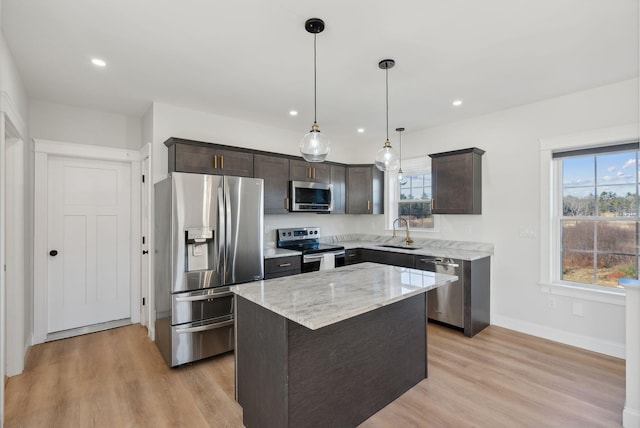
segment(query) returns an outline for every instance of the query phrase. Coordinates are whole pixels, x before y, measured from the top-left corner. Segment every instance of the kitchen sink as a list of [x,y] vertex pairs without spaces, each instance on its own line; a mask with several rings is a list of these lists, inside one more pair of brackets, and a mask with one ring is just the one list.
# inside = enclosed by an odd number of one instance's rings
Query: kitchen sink
[[377,245],[381,247],[392,248],[400,249],[413,250],[420,249],[420,247],[415,247],[403,245],[398,245],[384,244],[380,244],[382,245]]

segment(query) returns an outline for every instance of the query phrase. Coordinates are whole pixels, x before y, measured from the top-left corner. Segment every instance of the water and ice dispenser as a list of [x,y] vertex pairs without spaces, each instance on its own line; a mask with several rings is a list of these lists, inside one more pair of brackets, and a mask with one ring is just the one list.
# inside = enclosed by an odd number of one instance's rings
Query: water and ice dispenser
[[207,270],[215,269],[214,258],[214,245],[213,232],[210,228],[198,227],[196,228],[189,228],[185,231],[186,243],[185,248],[186,256],[185,271],[190,271]]

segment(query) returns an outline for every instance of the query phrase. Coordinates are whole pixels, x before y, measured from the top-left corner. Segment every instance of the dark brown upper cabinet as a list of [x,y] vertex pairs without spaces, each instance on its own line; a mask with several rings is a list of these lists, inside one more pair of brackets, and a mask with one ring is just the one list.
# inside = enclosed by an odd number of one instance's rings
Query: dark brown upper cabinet
[[331,165],[324,163],[312,163],[301,160],[292,160],[290,162],[290,167],[289,172],[290,176],[290,180],[297,181],[306,181],[324,183],[331,183]]
[[246,151],[225,149],[212,144],[178,139],[170,139],[165,142],[169,149],[169,172],[185,172],[248,177],[253,177],[253,167],[254,157],[253,153]]
[[289,159],[285,157],[254,154],[254,177],[264,179],[264,214],[288,214],[289,206]]
[[384,174],[373,165],[349,165],[347,168],[346,214],[384,214]]
[[432,158],[432,197],[433,203],[432,214],[482,214],[482,184],[481,157],[486,151],[476,148],[465,149],[428,155]]

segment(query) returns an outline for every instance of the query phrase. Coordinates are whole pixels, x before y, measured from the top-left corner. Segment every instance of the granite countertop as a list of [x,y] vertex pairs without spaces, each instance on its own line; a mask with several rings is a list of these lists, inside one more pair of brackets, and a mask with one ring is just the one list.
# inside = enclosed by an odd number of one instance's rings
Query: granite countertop
[[277,258],[281,257],[296,256],[300,256],[302,253],[299,251],[290,250],[279,248],[263,248],[263,255],[264,259]]
[[329,270],[312,272],[286,277],[252,282],[231,287],[233,292],[246,299],[310,329],[315,330],[396,302],[457,280],[456,276],[366,262]]
[[418,244],[412,244],[411,247],[419,247],[416,249],[411,249],[384,247],[380,242],[354,241],[347,241],[339,243],[347,249],[360,248],[382,251],[438,257],[443,257],[471,261],[480,259],[492,256],[494,252],[477,250],[471,250],[456,248],[451,248],[436,246],[421,246]]
[[[401,237],[395,238],[379,235],[365,235],[357,234],[321,237],[320,242],[343,246],[347,249],[361,248],[382,251],[421,255],[421,256],[444,257],[472,261],[494,255],[493,244],[477,242],[454,241],[420,238],[415,238],[412,247],[418,247],[416,249],[385,247],[381,245],[388,244],[400,246],[404,246],[404,235],[402,232]],[[264,253],[264,259],[300,255],[300,252],[265,246]]]

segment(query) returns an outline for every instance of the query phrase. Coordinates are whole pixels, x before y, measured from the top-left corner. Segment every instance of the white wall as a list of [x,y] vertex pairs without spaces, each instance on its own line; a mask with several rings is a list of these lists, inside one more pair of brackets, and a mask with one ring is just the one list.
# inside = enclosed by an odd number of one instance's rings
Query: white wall
[[[18,189],[12,193],[11,203],[25,204],[19,207],[14,206],[6,207],[4,197],[6,190],[7,177],[14,185],[13,190],[16,190],[16,184],[25,182],[26,164],[28,146],[26,139],[28,97],[13,59],[2,33],[0,32],[0,170],[0,182],[0,221],[3,225],[0,229],[4,230],[7,210],[23,213],[27,207],[24,189]],[[33,313],[30,299],[32,295],[32,282],[28,267],[30,263],[29,251],[22,246],[20,254],[13,254],[9,260],[14,266],[6,266],[16,274],[10,277],[12,290],[5,294],[5,280],[4,269],[0,276],[0,378],[4,384],[5,374],[14,374],[13,370],[21,370],[24,360],[24,354],[30,343],[30,331]],[[5,161],[7,137],[11,139],[9,152],[13,159],[18,159],[18,164],[11,164],[13,176],[6,177]],[[29,219],[24,219],[20,222],[9,226],[25,233],[25,240],[30,243],[31,231]],[[11,244],[6,242],[6,236],[3,232],[0,238],[0,267],[5,263],[5,248]],[[4,420],[4,386],[0,391],[0,426]],[[17,316],[9,325],[6,310],[9,304]],[[5,370],[10,363],[9,371]],[[20,160],[26,161],[20,165]]]
[[[429,234],[415,234],[442,239],[489,242],[495,245],[495,254],[492,260],[492,321],[505,326],[530,332],[546,337],[607,352],[612,349],[624,350],[624,306],[558,296],[556,310],[548,308],[548,295],[541,292],[538,284],[540,264],[539,257],[539,239],[520,237],[520,227],[529,228],[539,233],[540,209],[539,139],[634,123],[638,123],[638,79],[633,79],[476,118],[403,135],[403,156],[407,158],[475,146],[486,150],[483,160],[483,215],[443,215],[437,217],[440,232]],[[573,316],[571,309],[574,301],[584,305],[584,316]]]
[[91,110],[32,99],[29,104],[29,114],[30,118],[29,133],[31,138],[77,143],[135,150],[139,150],[142,146],[142,122],[140,118],[126,115]]
[[3,35],[0,34],[0,90],[7,93],[18,115],[26,122],[28,115],[28,99],[27,94],[10,51]]

